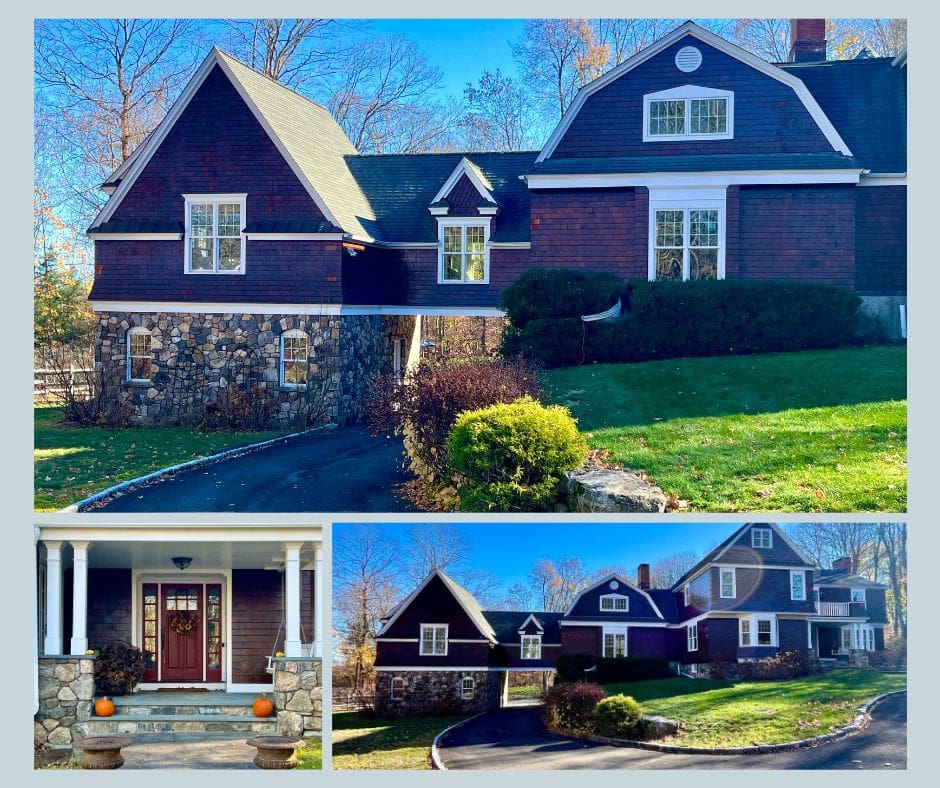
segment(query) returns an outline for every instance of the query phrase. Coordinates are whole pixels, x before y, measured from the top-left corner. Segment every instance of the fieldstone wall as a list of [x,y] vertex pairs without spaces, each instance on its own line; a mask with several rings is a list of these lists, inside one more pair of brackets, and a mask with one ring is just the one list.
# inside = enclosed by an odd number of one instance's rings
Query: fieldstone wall
[[92,711],[94,692],[94,657],[51,656],[39,658],[39,709],[34,718],[34,738],[36,742],[53,746],[67,746],[73,742],[72,725],[89,721]]
[[322,660],[318,658],[278,658],[274,661],[274,695],[279,735],[295,737],[320,737],[322,729]]
[[[297,429],[329,423],[347,424],[359,420],[368,383],[377,374],[391,372],[393,337],[404,339],[403,355],[407,353],[415,322],[414,316],[305,316],[278,314],[125,313],[103,312],[98,313],[98,338],[95,363],[109,401],[132,412],[132,421],[142,424],[193,424],[201,422],[211,402],[229,409],[237,392],[255,391],[253,401],[270,410],[272,426]],[[304,388],[284,387],[279,384],[280,334],[292,329],[302,330],[309,336],[309,378]],[[151,331],[153,364],[149,383],[128,383],[126,365],[127,333],[137,326]]]
[[[376,680],[375,707],[376,715],[384,717],[398,717],[437,714],[471,714],[499,709],[501,700],[503,672],[482,670],[474,671],[424,671],[416,670],[399,672],[379,671]],[[401,677],[404,681],[404,694],[401,700],[391,700],[391,681],[393,677]],[[473,699],[461,699],[461,682],[464,677],[472,677],[475,682]]]

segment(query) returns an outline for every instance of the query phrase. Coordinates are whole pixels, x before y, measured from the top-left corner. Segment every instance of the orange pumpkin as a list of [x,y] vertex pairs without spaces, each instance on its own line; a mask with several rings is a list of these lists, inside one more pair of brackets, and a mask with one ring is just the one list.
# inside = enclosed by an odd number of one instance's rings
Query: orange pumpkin
[[103,697],[95,702],[94,709],[96,716],[103,717],[109,717],[113,715],[115,708],[113,703],[108,697]]
[[263,697],[259,697],[254,700],[252,708],[255,716],[258,717],[269,717],[273,714],[274,708],[274,704],[269,698]]

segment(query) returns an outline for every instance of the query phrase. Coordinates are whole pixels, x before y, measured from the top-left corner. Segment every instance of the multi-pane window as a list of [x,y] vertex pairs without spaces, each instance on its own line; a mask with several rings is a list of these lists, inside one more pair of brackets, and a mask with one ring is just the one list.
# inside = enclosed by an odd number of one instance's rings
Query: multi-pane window
[[719,275],[720,234],[719,229],[720,213],[717,208],[682,208],[682,209],[655,210],[654,278],[658,280],[687,280],[716,279]]
[[720,569],[720,598],[733,598],[736,596],[735,581],[735,569]]
[[404,678],[397,676],[391,679],[390,690],[390,699],[394,701],[401,701],[404,697]]
[[206,667],[208,672],[221,672],[222,646],[222,621],[221,586],[211,585],[206,588],[206,633],[207,637],[206,646]]
[[865,604],[866,600],[865,589],[853,588],[850,592],[850,601],[853,603],[858,603]]
[[152,353],[152,334],[145,328],[132,328],[127,335],[127,358],[126,362],[127,378],[128,382],[149,382],[152,377],[153,358]]
[[692,135],[723,134],[727,132],[727,98],[711,98],[709,99],[690,99],[690,131]]
[[852,649],[852,631],[850,627],[846,627],[842,629],[842,648],[847,649]]
[[465,700],[472,700],[474,696],[475,684],[475,680],[471,677],[463,677],[461,680],[461,698]]
[[443,656],[447,654],[447,625],[428,625],[422,624],[420,628],[420,655],[435,656]]
[[691,603],[691,590],[690,585],[686,584],[683,588],[683,602],[684,606],[689,606]]
[[790,571],[791,600],[799,600],[801,601],[806,599],[806,586],[805,573],[801,571]]
[[145,671],[156,671],[157,640],[158,616],[157,601],[157,586],[152,584],[144,584],[143,589],[143,629],[142,646]]
[[768,645],[772,645],[773,640],[772,627],[772,621],[767,619],[758,619],[757,624],[757,645],[761,646]]
[[628,611],[628,597],[621,595],[606,595],[600,597],[600,610],[605,611]]
[[290,330],[281,335],[280,371],[279,376],[280,385],[286,387],[303,387],[307,382],[309,363],[309,340],[307,334],[299,330]]
[[649,102],[649,134],[653,136],[670,135],[680,135],[685,134],[686,100],[655,100]]
[[772,531],[768,528],[753,528],[751,531],[751,542],[753,548],[766,549],[772,549]]
[[604,632],[603,656],[606,657],[625,657],[627,652],[626,637],[626,632]]
[[701,139],[732,139],[732,126],[733,96],[730,92],[700,87],[686,86],[644,96],[645,117],[643,139],[648,142],[655,141]]
[[740,646],[751,646],[751,623],[749,619],[742,619],[740,622]]
[[451,224],[441,223],[439,280],[445,282],[485,283],[488,279],[487,262],[487,251],[488,225],[478,224]]
[[697,651],[698,647],[698,638],[697,623],[693,623],[687,626],[687,650],[691,652],[693,651]]
[[541,636],[537,635],[532,636],[526,635],[521,636],[521,659],[541,659]]
[[187,197],[186,240],[187,264],[185,269],[190,273],[242,273],[244,262],[244,199],[234,195],[230,197]]

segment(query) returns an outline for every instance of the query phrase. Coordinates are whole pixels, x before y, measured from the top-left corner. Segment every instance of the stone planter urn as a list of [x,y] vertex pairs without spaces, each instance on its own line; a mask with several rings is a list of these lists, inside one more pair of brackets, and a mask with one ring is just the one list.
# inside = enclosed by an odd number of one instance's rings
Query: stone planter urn
[[258,736],[247,740],[247,744],[256,748],[257,753],[253,760],[256,766],[263,769],[293,769],[297,763],[295,750],[303,746],[303,739],[281,736]]
[[124,765],[125,760],[121,754],[121,748],[133,744],[129,738],[117,736],[95,736],[81,739],[73,744],[74,748],[81,751],[79,766],[83,769],[117,769]]

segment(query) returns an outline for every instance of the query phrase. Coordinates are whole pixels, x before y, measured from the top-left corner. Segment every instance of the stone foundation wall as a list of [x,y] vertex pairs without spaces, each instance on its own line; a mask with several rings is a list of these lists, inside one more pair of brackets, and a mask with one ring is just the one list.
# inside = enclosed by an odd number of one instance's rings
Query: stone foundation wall
[[[477,671],[403,671],[399,672],[379,671],[376,681],[375,708],[377,716],[398,717],[434,714],[471,714],[499,709],[501,700],[503,672],[481,670]],[[391,681],[393,677],[401,677],[404,681],[404,693],[401,700],[391,700]],[[473,699],[461,699],[461,682],[464,677],[472,677],[475,683]]]
[[[392,369],[392,338],[403,338],[403,362],[407,357],[416,322],[414,316],[305,316],[278,314],[124,313],[101,312],[98,316],[96,364],[108,402],[115,404],[116,411],[128,410],[133,422],[141,424],[199,424],[204,418],[207,406],[214,403],[224,411],[231,410],[240,392],[253,392],[252,401],[270,414],[268,426],[299,429],[329,423],[347,424],[360,420],[364,396],[373,377]],[[279,384],[280,334],[293,329],[303,330],[309,337],[308,380],[304,388],[283,387]],[[150,330],[153,361],[150,382],[127,382],[126,353],[128,332],[137,326]]]
[[295,737],[320,737],[322,729],[322,660],[318,658],[280,658],[274,660],[274,698],[277,715],[279,735]]
[[73,742],[72,726],[88,721],[91,715],[94,695],[94,657],[51,656],[39,658],[39,709],[34,718],[34,738],[36,742],[54,746],[67,746]]

